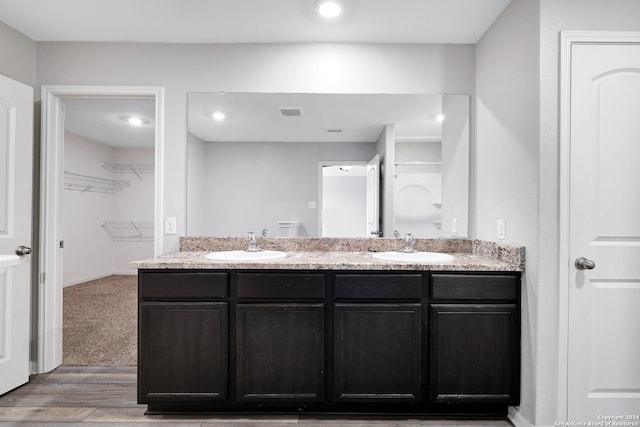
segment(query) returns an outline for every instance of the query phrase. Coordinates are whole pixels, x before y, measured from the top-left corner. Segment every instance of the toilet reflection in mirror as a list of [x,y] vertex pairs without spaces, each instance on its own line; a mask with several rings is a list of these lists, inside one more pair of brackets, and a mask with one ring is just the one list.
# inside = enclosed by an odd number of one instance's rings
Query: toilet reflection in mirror
[[[469,141],[469,95],[391,94],[211,93],[190,93],[188,97],[187,236],[244,236],[247,231],[268,230],[270,237],[289,237],[291,230],[281,226],[283,221],[299,222],[297,236],[366,237],[393,237],[394,232],[413,233],[416,237],[467,236]],[[348,183],[331,184],[340,177],[334,169],[327,168],[326,184],[319,163],[324,162],[326,166],[362,166],[377,158],[376,166],[363,175],[353,175]],[[430,171],[421,153],[433,142],[440,144],[439,172]],[[420,167],[420,177],[409,178],[406,168]],[[343,190],[345,194],[327,194],[330,188]],[[412,144],[423,144],[419,150],[406,150]],[[213,119],[213,113],[224,113],[224,120]],[[436,178],[429,173],[439,174],[440,186]],[[357,195],[352,187],[361,190]],[[442,113],[444,120],[437,120]]]

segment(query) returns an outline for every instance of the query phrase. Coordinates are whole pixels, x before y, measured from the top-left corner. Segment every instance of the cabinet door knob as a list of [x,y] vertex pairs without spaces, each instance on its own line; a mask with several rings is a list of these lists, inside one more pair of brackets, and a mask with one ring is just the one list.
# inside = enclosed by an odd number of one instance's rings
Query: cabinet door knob
[[580,270],[590,270],[595,268],[595,262],[586,258],[587,257],[578,257],[575,261],[575,267]]

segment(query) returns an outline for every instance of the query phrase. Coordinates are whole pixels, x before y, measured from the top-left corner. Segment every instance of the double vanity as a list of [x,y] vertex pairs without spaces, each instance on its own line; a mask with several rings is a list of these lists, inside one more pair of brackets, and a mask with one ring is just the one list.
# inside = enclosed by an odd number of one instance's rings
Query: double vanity
[[415,240],[416,251],[437,253],[431,260],[415,258],[415,254],[393,254],[404,245],[401,239],[259,238],[257,244],[267,251],[278,253],[278,258],[266,259],[244,253],[245,238],[182,238],[180,252],[132,263],[139,271],[138,403],[148,404],[149,414],[182,411],[214,412],[347,413],[399,413],[478,416],[482,415],[503,416],[511,405],[519,404],[520,372],[520,275],[524,265],[524,248],[467,239]]

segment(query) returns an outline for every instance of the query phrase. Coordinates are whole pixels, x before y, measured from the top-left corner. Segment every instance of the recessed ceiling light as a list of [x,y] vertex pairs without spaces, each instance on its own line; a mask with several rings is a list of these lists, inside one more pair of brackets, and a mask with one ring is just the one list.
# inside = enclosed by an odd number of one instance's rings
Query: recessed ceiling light
[[335,18],[342,13],[343,6],[341,0],[318,0],[315,6],[316,10],[322,17],[327,18]]
[[211,114],[212,118],[217,121],[222,121],[226,119],[226,115],[224,112],[218,111],[216,111]]
[[436,116],[436,120],[440,122],[444,121],[445,117],[444,114],[439,114]]
[[135,116],[120,116],[119,119],[134,127],[137,127],[151,123],[149,121]]

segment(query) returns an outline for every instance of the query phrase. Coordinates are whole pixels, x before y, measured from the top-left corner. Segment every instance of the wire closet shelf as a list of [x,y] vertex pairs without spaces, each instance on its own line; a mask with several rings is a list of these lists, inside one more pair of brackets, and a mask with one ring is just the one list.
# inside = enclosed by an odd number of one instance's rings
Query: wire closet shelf
[[101,226],[113,241],[118,242],[148,242],[154,240],[154,221],[124,220],[122,221],[103,221]]

